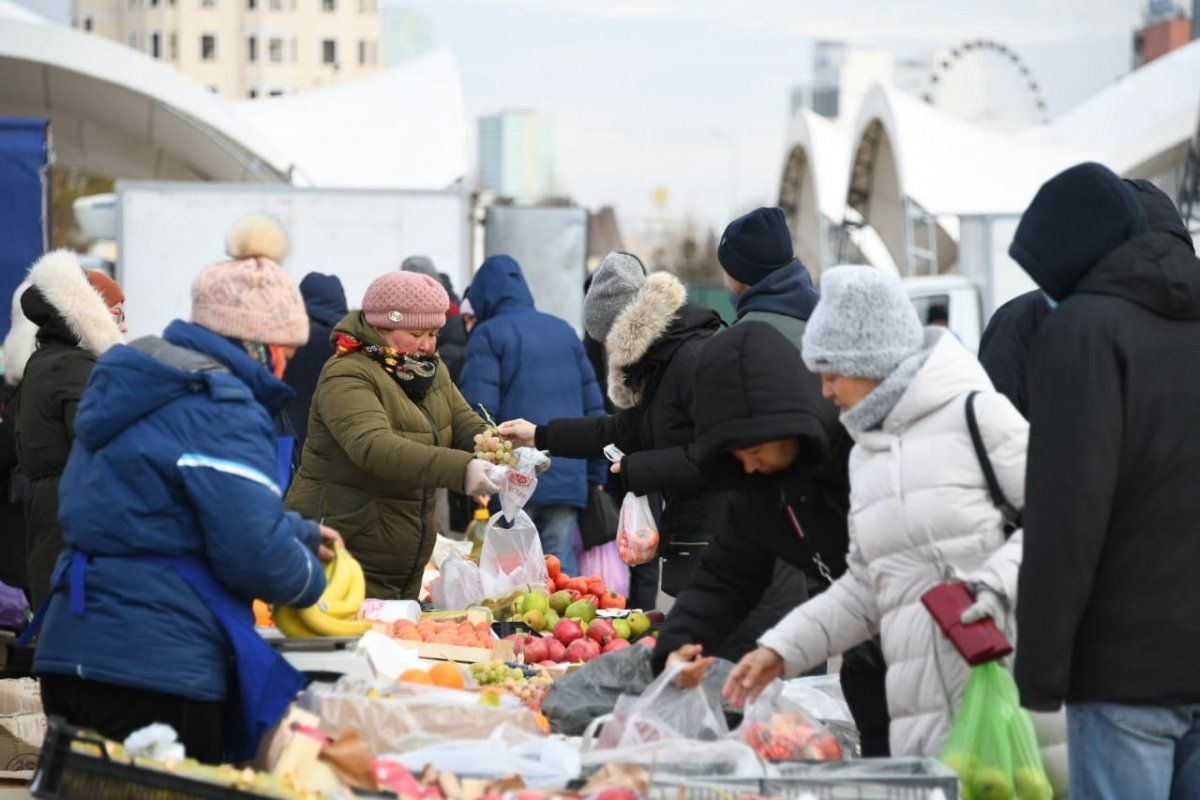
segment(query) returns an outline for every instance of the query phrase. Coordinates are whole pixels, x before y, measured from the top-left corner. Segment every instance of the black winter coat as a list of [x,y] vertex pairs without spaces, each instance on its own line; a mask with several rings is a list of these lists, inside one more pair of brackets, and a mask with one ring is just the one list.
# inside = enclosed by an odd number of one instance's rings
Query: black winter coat
[[688,450],[696,435],[690,410],[698,388],[694,379],[704,344],[723,324],[712,309],[686,303],[686,292],[677,279],[667,273],[654,273],[632,303],[620,314],[609,336],[608,395],[621,410],[613,416],[555,420],[537,429],[537,446],[564,457],[602,459],[604,446],[615,443],[626,455],[621,467],[626,489],[640,495],[657,495],[667,504],[659,524],[660,554],[669,558],[671,548],[708,542],[719,526],[728,501],[726,492],[708,490],[700,476],[700,468]]
[[[845,572],[848,545],[847,516],[849,505],[848,456],[853,443],[838,421],[837,409],[821,396],[820,379],[805,368],[795,348],[781,333],[764,323],[746,321],[714,337],[707,346],[696,379],[707,387],[694,406],[697,429],[702,431],[697,450],[709,479],[735,489],[730,513],[705,552],[686,590],[679,596],[661,632],[654,660],[659,668],[669,653],[683,644],[700,642],[708,652],[715,652],[764,597],[776,558],[826,582]],[[746,476],[727,450],[788,438],[799,440],[800,450],[796,461],[782,473]]]
[[1051,311],[1050,306],[1041,290],[1033,290],[1010,300],[995,311],[981,337],[978,354],[978,358],[998,392],[1006,396],[1023,416],[1028,417],[1027,369],[1031,347],[1042,323]]
[[283,409],[297,440],[296,453],[302,452],[307,432],[312,400],[320,373],[325,363],[334,354],[331,342],[332,329],[348,312],[344,288],[336,276],[310,272],[300,283],[300,289],[309,319],[309,338],[288,363],[284,375],[284,380],[295,392]]
[[30,482],[25,499],[26,547],[31,604],[36,610],[48,595],[54,567],[64,545],[58,518],[59,480],[74,441],[74,416],[98,356],[120,340],[120,332],[99,294],[92,289],[73,254],[58,250],[43,257],[30,271],[31,287],[21,296],[22,313],[38,327],[38,346],[25,367],[16,425],[16,450],[21,469]]
[[1051,711],[1065,701],[1161,704],[1200,703],[1200,534],[1200,494],[1194,487],[1200,468],[1200,374],[1192,367],[1200,350],[1200,263],[1181,239],[1169,233],[1149,232],[1134,236],[1097,261],[1042,326],[1030,368],[1031,424],[1026,490],[1024,557],[1019,579],[1017,681],[1026,707]]

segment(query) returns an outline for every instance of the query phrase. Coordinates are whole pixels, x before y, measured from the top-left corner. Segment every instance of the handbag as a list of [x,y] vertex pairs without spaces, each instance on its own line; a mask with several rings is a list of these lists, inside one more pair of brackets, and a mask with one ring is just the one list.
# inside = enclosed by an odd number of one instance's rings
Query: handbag
[[613,499],[605,490],[594,485],[589,485],[587,506],[579,513],[578,522],[582,543],[585,550],[601,546],[614,540],[618,534],[619,512]]
[[1001,512],[1004,522],[1005,539],[1009,537],[1021,526],[1021,512],[1010,503],[1001,488],[983,441],[975,410],[975,398],[979,391],[969,393],[966,402],[966,416],[968,428],[976,455],[985,478],[990,499],[994,506]]

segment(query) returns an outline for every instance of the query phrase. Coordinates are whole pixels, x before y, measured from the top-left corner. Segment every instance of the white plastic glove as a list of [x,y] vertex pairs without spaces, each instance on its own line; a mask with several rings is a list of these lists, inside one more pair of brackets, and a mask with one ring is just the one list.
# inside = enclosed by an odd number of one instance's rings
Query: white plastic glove
[[498,492],[500,488],[489,476],[489,470],[493,465],[480,459],[471,459],[466,468],[464,483],[465,493],[470,496],[492,495]]
[[964,625],[973,623],[989,617],[1002,631],[1006,629],[1008,619],[1008,611],[1007,604],[1004,598],[983,584],[977,584],[973,586],[976,599],[974,604],[967,608],[963,613],[960,620]]

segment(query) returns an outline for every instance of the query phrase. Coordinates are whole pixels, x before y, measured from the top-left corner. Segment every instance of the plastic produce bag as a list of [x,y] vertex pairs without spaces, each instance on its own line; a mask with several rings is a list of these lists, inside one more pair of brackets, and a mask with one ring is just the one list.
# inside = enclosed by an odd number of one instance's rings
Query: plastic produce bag
[[387,753],[380,760],[399,763],[414,773],[420,773],[428,765],[440,771],[453,773],[461,779],[493,780],[509,775],[519,775],[528,787],[552,790],[562,789],[580,774],[580,759],[578,749],[563,740],[528,733],[504,725],[485,738],[448,741],[401,753]]
[[603,545],[584,550],[577,556],[578,574],[601,577],[609,591],[624,595],[628,594],[630,576],[629,569],[619,556],[615,541]]
[[497,524],[502,514],[493,515],[486,526],[479,567],[483,597],[495,599],[503,598],[517,591],[524,591],[532,586],[545,587],[549,579],[539,535],[536,527],[528,515],[519,510],[510,528],[502,528]]
[[841,760],[844,754],[838,738],[799,705],[783,696],[784,684],[776,679],[764,689],[758,697],[747,705],[743,722],[731,736],[746,744],[767,761],[824,760]]
[[1010,673],[998,660],[972,667],[956,720],[942,753],[942,760],[958,774],[964,800],[981,800],[993,798],[1016,798],[1020,800],[1051,800],[1053,791],[1043,766],[1031,717],[1020,706],[1018,691]]
[[620,519],[616,541],[618,554],[624,563],[630,566],[635,566],[649,562],[657,552],[659,536],[655,520],[647,498],[629,492],[623,500],[620,515]]
[[508,523],[513,523],[533,495],[538,483],[538,476],[550,467],[551,459],[547,453],[533,448],[518,448],[513,451],[517,464],[510,466],[494,465],[488,469],[488,477],[500,487],[499,491],[502,513]]
[[441,575],[430,584],[431,601],[435,609],[444,610],[456,610],[468,608],[479,603],[487,596],[484,591],[480,567],[462,556],[455,553],[446,557],[442,564]]

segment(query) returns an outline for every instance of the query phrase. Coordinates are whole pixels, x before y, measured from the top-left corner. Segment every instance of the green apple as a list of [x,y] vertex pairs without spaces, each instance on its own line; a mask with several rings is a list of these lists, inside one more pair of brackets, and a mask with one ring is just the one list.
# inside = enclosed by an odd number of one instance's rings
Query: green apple
[[630,614],[627,619],[632,636],[640,636],[650,629],[651,623],[649,619],[644,613],[635,611]]
[[1053,800],[1053,788],[1043,771],[1035,767],[1022,767],[1015,770],[1014,779],[1017,800]]
[[589,601],[580,600],[572,603],[566,610],[566,617],[576,619],[586,625],[595,619],[596,613],[595,607]]
[[548,610],[549,606],[548,598],[545,594],[534,591],[530,591],[523,596],[523,609],[524,613],[533,612],[539,612],[543,614]]
[[632,632],[631,627],[628,621],[624,619],[613,619],[612,623],[618,638],[626,640],[630,638]]
[[549,597],[549,607],[555,611],[560,616],[565,613],[566,609],[573,601],[571,594],[565,590],[559,590]]
[[1013,800],[1015,796],[1012,781],[1006,771],[997,767],[991,766],[979,769],[976,773],[973,783],[973,795],[978,800]]

